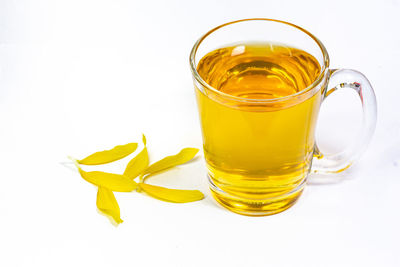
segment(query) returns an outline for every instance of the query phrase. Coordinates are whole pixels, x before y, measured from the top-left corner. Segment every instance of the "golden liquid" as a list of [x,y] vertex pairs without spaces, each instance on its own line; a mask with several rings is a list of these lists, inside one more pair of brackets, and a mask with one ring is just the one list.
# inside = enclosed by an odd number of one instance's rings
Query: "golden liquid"
[[[293,194],[289,193],[301,186],[310,169],[314,146],[314,130],[321,98],[321,90],[302,94],[285,100],[265,103],[250,102],[230,98],[205,88],[198,88],[196,92],[202,127],[205,157],[211,181],[218,189],[211,190],[220,203],[236,212],[249,215],[263,215],[276,213],[292,205],[301,193],[300,189]],[[307,52],[291,47],[269,43],[247,43],[218,49],[206,54],[200,61],[197,67],[198,72],[204,81],[221,92],[238,97],[252,99],[274,99],[295,94],[303,90],[315,81],[321,72],[321,68],[317,60]]]

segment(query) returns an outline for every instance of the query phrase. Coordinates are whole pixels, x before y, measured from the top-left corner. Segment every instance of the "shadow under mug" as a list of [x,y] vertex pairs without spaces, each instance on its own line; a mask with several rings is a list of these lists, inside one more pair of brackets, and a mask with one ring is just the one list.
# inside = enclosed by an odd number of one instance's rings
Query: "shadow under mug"
[[[348,168],[365,150],[373,134],[376,123],[376,99],[370,83],[364,75],[354,70],[344,69],[329,69],[329,56],[323,44],[312,34],[296,25],[278,20],[257,18],[240,20],[224,24],[209,31],[196,42],[190,54],[190,65],[193,77],[202,131],[204,152],[208,173],[210,189],[215,199],[223,206],[236,213],[254,216],[271,215],[285,210],[293,205],[302,193],[308,176],[310,172],[328,175],[340,172]],[[207,84],[197,71],[197,65],[203,56],[216,49],[238,43],[254,42],[280,43],[306,51],[317,59],[321,68],[320,74],[311,85],[297,93],[287,96],[270,99],[249,99],[226,94]],[[321,102],[330,94],[338,89],[355,90],[360,98],[363,110],[363,126],[356,139],[342,152],[331,155],[322,155],[315,143],[315,127]]]

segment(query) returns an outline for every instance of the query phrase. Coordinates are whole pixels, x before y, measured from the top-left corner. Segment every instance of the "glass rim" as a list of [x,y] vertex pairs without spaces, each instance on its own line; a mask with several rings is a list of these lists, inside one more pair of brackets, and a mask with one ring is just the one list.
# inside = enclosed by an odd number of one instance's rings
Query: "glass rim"
[[[299,26],[292,23],[280,20],[275,19],[263,18],[250,18],[248,19],[244,19],[232,21],[218,26],[210,30],[199,38],[195,43],[190,53],[190,59],[189,57],[191,71],[193,76],[201,85],[215,93],[228,98],[238,101],[248,102],[267,103],[282,101],[304,94],[308,92],[317,86],[323,79],[326,71],[329,65],[329,56],[327,51],[325,47],[320,40],[308,31]],[[234,96],[220,91],[210,85],[201,77],[197,71],[197,67],[195,61],[196,54],[199,47],[203,40],[207,38],[211,34],[216,31],[226,26],[242,22],[246,22],[249,21],[264,21],[275,22],[285,24],[303,32],[313,39],[317,44],[322,52],[323,58],[323,66],[321,66],[321,71],[318,77],[308,86],[302,90],[294,94],[286,96],[270,99],[254,99]]]

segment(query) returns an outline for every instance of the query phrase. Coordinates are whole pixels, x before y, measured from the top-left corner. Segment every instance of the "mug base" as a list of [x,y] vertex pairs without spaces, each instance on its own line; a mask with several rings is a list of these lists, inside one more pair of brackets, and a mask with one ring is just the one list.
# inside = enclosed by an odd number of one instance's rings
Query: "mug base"
[[222,190],[215,185],[209,177],[209,186],[212,194],[215,200],[224,207],[229,210],[238,214],[249,216],[266,216],[276,214],[284,211],[294,205],[302,193],[305,185],[305,181],[299,185],[296,189],[286,194],[265,199],[248,199],[230,194]]

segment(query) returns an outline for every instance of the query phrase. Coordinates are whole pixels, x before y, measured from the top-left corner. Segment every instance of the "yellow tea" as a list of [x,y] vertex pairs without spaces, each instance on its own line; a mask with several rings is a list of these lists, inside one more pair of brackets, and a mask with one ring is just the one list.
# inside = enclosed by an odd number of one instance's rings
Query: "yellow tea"
[[[223,205],[239,213],[250,215],[262,215],[276,213],[287,208],[298,198],[302,190],[302,185],[310,169],[314,148],[314,131],[322,94],[321,90],[308,94],[300,94],[296,97],[285,98],[304,90],[314,82],[320,74],[321,68],[317,60],[310,54],[302,50],[275,43],[244,43],[221,48],[208,53],[198,63],[197,70],[202,79],[215,90],[205,88],[196,90],[204,143],[204,150],[212,191],[216,199]],[[265,214],[259,212],[265,209]]]

